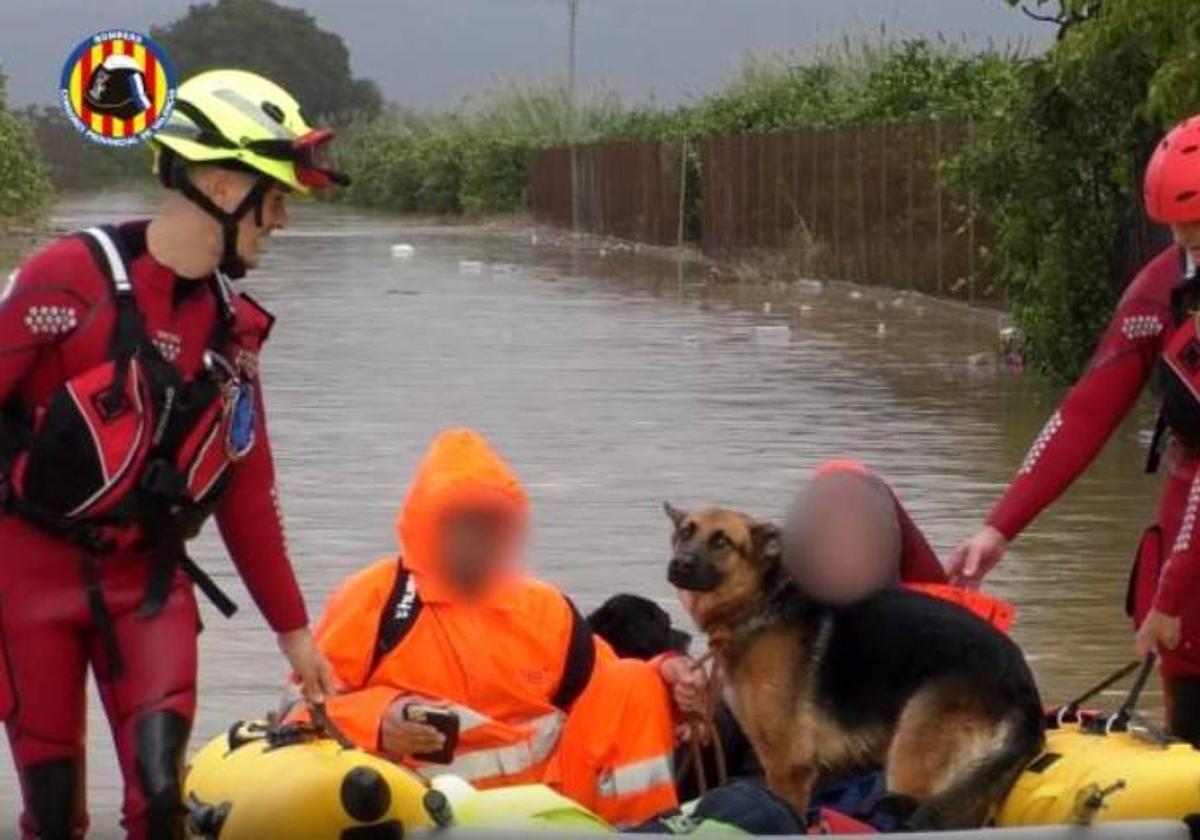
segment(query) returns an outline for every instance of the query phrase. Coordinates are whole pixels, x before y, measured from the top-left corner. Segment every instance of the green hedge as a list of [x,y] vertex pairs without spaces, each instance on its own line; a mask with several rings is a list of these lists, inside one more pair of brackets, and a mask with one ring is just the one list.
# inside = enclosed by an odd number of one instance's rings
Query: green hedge
[[53,193],[46,171],[39,158],[27,126],[4,108],[0,100],[0,230],[19,224],[26,224],[37,220],[46,209]]
[[574,117],[579,127],[572,133],[572,107],[564,89],[556,85],[503,86],[450,112],[428,113],[397,111],[353,128],[341,149],[342,162],[356,179],[344,200],[404,212],[470,214],[510,211],[523,206],[530,162],[538,149],[567,143],[573,135],[579,142],[625,139],[644,140],[783,130],[800,126],[842,126],[926,116],[962,115],[990,109],[1016,86],[1015,64],[1010,57],[991,53],[973,54],[947,44],[913,40],[870,44],[847,42],[805,59],[776,58],[749,62],[729,87],[684,108],[626,107],[610,92],[583,96]]
[[997,231],[989,267],[1002,284],[1025,339],[1028,358],[1051,375],[1067,380],[1080,372],[1119,295],[1146,249],[1130,234],[1141,227],[1140,174],[1165,126],[1200,109],[1200,3],[1190,0],[1065,0],[1040,4],[1061,15],[1060,37],[1051,50],[1020,63],[1019,84],[982,128],[978,141],[950,165],[951,175],[962,187],[973,189]]

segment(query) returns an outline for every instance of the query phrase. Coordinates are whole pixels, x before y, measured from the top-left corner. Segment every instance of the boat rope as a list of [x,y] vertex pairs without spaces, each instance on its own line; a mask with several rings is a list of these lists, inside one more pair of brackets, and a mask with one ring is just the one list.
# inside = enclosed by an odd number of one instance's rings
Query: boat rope
[[1058,725],[1077,721],[1082,704],[1088,701],[1123,680],[1144,664],[1139,660],[1133,660],[1108,676],[1103,680],[1058,710],[1055,716]]
[[715,722],[715,713],[721,694],[723,681],[720,676],[719,667],[714,651],[710,650],[694,663],[694,667],[702,671],[705,677],[701,707],[699,711],[690,715],[684,724],[689,747],[676,773],[677,780],[684,779],[693,768],[696,775],[698,792],[702,795],[710,790],[704,751],[705,740],[711,743],[716,767],[717,778],[715,787],[724,786],[728,781],[727,761],[720,732]]

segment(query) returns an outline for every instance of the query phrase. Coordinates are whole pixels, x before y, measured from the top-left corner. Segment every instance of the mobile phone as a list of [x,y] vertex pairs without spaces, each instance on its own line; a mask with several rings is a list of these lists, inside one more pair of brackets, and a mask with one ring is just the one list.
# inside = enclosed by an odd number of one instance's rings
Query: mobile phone
[[409,703],[404,706],[403,717],[407,721],[425,724],[433,727],[443,734],[445,740],[442,748],[436,752],[416,754],[413,757],[421,761],[438,764],[448,764],[452,761],[457,745],[460,729],[460,719],[456,713],[441,707],[420,703]]

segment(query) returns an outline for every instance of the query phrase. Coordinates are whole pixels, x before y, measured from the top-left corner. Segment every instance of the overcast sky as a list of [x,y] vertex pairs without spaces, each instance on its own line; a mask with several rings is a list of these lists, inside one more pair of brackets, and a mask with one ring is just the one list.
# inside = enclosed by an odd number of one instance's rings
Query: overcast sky
[[[878,31],[882,24],[893,34],[943,35],[977,44],[1020,45],[1033,49],[1044,45],[1053,32],[1008,7],[1002,0],[581,0],[579,31],[579,73],[582,84],[613,86],[629,99],[674,103],[714,88],[734,73],[747,53],[806,50],[850,32]],[[561,75],[566,61],[566,0],[289,0],[311,12],[323,27],[339,33],[348,44],[355,73],[375,79],[388,99],[405,104],[438,106],[489,86],[495,79],[535,79]],[[16,105],[53,100],[63,60],[77,41],[100,29],[114,27],[144,30],[182,15],[192,0],[0,0],[0,61],[9,77],[10,100]]]

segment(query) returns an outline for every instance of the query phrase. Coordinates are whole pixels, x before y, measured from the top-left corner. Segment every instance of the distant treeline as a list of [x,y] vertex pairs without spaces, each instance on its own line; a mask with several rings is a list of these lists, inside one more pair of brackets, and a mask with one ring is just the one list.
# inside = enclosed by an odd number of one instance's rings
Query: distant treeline
[[[151,28],[149,35],[166,50],[182,79],[209,69],[232,67],[255,71],[280,82],[304,104],[305,111],[315,119],[339,125],[374,119],[382,109],[382,99],[374,82],[352,76],[347,47],[338,35],[320,29],[309,13],[266,0],[217,0],[190,6],[185,16],[164,26]],[[136,177],[144,178],[151,165],[151,153],[144,147],[108,148],[89,142],[76,132],[56,105],[29,106],[18,114],[34,134],[39,151],[55,187],[67,190],[91,189]]]
[[1019,64],[1016,56],[991,53],[974,54],[945,43],[915,40],[871,43],[850,40],[803,59],[768,58],[749,62],[731,85],[689,106],[667,109],[650,106],[626,107],[615,94],[600,92],[581,97],[575,108],[561,85],[502,85],[452,111],[425,112],[391,109],[372,122],[355,125],[340,154],[357,181],[346,194],[348,201],[407,212],[436,213],[481,213],[512,210],[524,205],[530,162],[535,151],[558,145],[616,140],[659,140],[770,132],[797,127],[840,127],[982,113],[998,106],[1016,90]]

